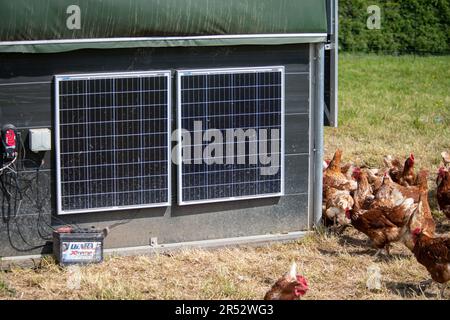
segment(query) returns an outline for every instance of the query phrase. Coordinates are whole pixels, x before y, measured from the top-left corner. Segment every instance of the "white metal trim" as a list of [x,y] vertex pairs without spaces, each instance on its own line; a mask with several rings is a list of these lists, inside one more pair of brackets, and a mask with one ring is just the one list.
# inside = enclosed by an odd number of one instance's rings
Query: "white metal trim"
[[55,77],[55,83],[54,81],[55,91],[54,89],[55,94],[54,98],[55,104],[55,123],[54,134],[55,138],[54,143],[55,143],[56,163],[56,200],[57,204],[56,208],[57,210],[57,214],[61,214],[63,212],[62,207],[62,201],[61,178],[60,143],[60,132],[59,128],[60,124],[60,114],[59,109],[60,111],[59,87],[60,79],[57,77]]
[[285,196],[281,192],[279,193],[267,194],[263,194],[247,196],[232,197],[224,198],[219,198],[209,199],[190,201],[185,201],[179,202],[179,205],[182,206],[200,204],[207,204],[212,203],[227,202],[243,200],[249,200],[265,198],[273,198]]
[[160,71],[139,71],[127,72],[93,73],[71,74],[55,75],[55,79],[56,78],[60,80],[80,80],[100,79],[123,78],[134,78],[137,76],[167,76],[171,77],[171,71],[167,70],[162,70]]
[[314,89],[315,98],[314,107],[315,126],[314,131],[314,189],[313,195],[314,199],[314,218],[313,222],[315,225],[319,225],[322,217],[323,185],[323,164],[324,142],[324,76],[325,53],[324,48],[324,44],[316,44],[314,47],[314,61],[315,65],[314,76],[315,76]]
[[19,45],[30,45],[53,44],[66,44],[89,43],[119,42],[155,41],[168,41],[191,40],[209,40],[232,39],[242,39],[265,38],[323,38],[322,41],[326,41],[327,35],[326,33],[292,33],[290,34],[257,34],[235,35],[217,35],[195,36],[167,37],[136,37],[102,38],[76,39],[41,40],[8,41],[0,41],[0,46]]
[[338,102],[338,89],[339,49],[339,27],[338,0],[327,0],[327,5],[331,9],[328,13],[327,20],[329,20],[330,30],[328,41],[325,45],[325,50],[329,52],[329,62],[326,66],[329,64],[329,95],[330,93],[329,101],[325,101],[325,116],[329,123],[329,127],[338,127],[338,111],[339,107]]
[[331,63],[331,73],[333,76],[332,80],[330,83],[330,90],[333,91],[329,94],[332,94],[331,103],[334,107],[333,108],[333,123],[332,123],[334,127],[338,127],[339,120],[338,116],[339,104],[338,95],[339,81],[338,77],[339,67],[339,11],[338,13],[339,7],[339,0],[334,0],[334,10],[333,14],[334,18],[334,23],[333,25],[334,29],[333,36],[333,40],[334,47],[331,53],[332,58]]
[[171,205],[169,201],[165,203],[160,203],[145,205],[120,206],[109,207],[97,208],[90,209],[74,210],[66,210],[58,212],[58,215],[66,215],[75,214],[88,213],[103,212],[107,212],[123,210],[131,210],[151,208],[169,207]]
[[[56,163],[56,178],[57,214],[62,215],[98,212],[104,212],[121,210],[142,209],[147,208],[166,207],[171,206],[171,130],[171,104],[172,94],[171,71],[167,70],[154,71],[107,73],[68,74],[58,75],[54,75],[55,83],[55,141]],[[168,180],[167,191],[167,202],[140,205],[120,206],[73,210],[62,210],[61,172],[60,141],[60,120],[59,89],[59,85],[62,81],[73,80],[80,80],[124,78],[134,78],[140,76],[144,77],[153,76],[165,76],[167,83],[167,146],[167,165],[168,171],[167,176]]]
[[284,233],[268,234],[249,236],[235,237],[215,239],[180,242],[176,243],[159,244],[155,246],[141,246],[120,248],[104,249],[104,255],[112,255],[116,254],[121,255],[130,255],[169,251],[190,248],[198,248],[202,249],[215,248],[240,245],[252,246],[274,242],[286,242],[295,241],[309,234],[309,231],[293,231],[295,232]]
[[314,208],[313,201],[312,193],[314,184],[314,163],[315,159],[314,146],[314,135],[313,135],[315,123],[314,124],[313,103],[313,69],[314,47],[311,43],[309,46],[309,73],[308,80],[309,90],[308,88],[309,96],[308,102],[309,106],[309,148],[308,181],[308,228],[311,229],[313,225]]
[[177,158],[178,156],[177,163],[177,174],[178,196],[178,205],[181,205],[182,201],[182,161],[183,163],[182,156],[182,127],[181,114],[182,116],[181,107],[181,73],[177,70],[177,104],[176,102],[177,122],[178,149]]
[[284,66],[271,66],[267,67],[251,67],[229,68],[219,68],[197,69],[185,69],[177,70],[177,73],[183,75],[202,75],[223,74],[231,74],[239,72],[240,73],[254,73],[261,72],[280,71],[284,73],[285,69]]
[[[281,197],[285,195],[285,126],[285,66],[269,66],[267,67],[256,67],[234,68],[222,68],[200,69],[187,69],[177,70],[177,91],[178,139],[179,143],[178,154],[178,206],[201,204],[224,202],[265,198]],[[182,156],[181,133],[182,128],[181,125],[181,77],[184,75],[201,75],[222,74],[245,73],[252,73],[263,72],[276,71],[281,72],[282,76],[281,75],[282,92],[281,97],[282,101],[281,108],[282,115],[281,120],[281,157],[280,161],[281,171],[281,191],[278,193],[233,197],[208,199],[191,201],[184,201],[182,195]]]
[[173,110],[172,101],[172,71],[166,71],[167,85],[168,90],[167,91],[167,145],[168,143],[167,150],[167,180],[168,178],[167,185],[167,202],[164,204],[169,207],[171,206],[172,190],[172,160],[171,156],[172,152],[172,127],[171,123],[172,119],[172,108]]
[[285,68],[283,65],[281,68],[281,79],[282,83],[281,98],[281,134],[281,157],[280,161],[281,169],[281,196],[285,196],[285,180],[286,182],[285,173],[285,146],[286,142],[285,135],[285,119],[286,115],[285,108],[285,87],[286,89],[285,82],[285,76],[286,78],[285,72]]

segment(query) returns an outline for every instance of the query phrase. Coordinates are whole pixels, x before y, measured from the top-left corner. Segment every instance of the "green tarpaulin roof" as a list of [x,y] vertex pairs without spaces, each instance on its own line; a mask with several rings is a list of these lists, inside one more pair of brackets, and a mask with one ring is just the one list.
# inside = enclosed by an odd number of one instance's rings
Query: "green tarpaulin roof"
[[57,52],[88,48],[112,48],[158,46],[190,46],[256,44],[281,44],[323,41],[327,30],[326,7],[325,0],[96,0],[0,0],[0,52]]

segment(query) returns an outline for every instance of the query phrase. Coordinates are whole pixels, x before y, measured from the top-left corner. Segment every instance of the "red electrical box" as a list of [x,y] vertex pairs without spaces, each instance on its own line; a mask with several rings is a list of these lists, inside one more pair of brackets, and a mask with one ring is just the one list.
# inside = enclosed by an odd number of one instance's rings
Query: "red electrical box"
[[1,131],[2,151],[2,157],[4,161],[9,161],[15,158],[17,154],[17,132],[16,127],[10,124],[8,124],[3,126]]

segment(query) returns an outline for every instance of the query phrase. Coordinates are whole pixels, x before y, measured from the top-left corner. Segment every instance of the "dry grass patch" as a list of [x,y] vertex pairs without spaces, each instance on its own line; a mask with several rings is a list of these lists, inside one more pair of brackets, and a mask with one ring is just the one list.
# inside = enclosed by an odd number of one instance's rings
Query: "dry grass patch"
[[[0,298],[7,299],[260,299],[279,276],[286,272],[293,260],[297,261],[302,273],[309,281],[310,289],[305,299],[436,299],[438,291],[436,286],[419,286],[420,282],[429,279],[427,271],[417,263],[411,253],[400,244],[394,245],[391,257],[382,256],[378,258],[373,257],[376,250],[371,248],[365,236],[351,229],[340,236],[325,234],[312,234],[296,242],[255,247],[226,248],[217,250],[186,250],[165,255],[126,257],[110,257],[102,264],[79,267],[80,285],[78,289],[72,289],[67,283],[72,270],[59,267],[50,260],[46,260],[36,270],[16,268],[0,275]],[[366,287],[367,268],[372,265],[376,265],[381,269],[382,289],[376,292],[369,291]],[[450,227],[446,221],[444,227]]]

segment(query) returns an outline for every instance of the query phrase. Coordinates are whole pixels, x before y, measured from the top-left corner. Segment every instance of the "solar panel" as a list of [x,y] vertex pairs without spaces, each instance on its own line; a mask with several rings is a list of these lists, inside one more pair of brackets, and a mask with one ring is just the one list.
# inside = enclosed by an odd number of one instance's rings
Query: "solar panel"
[[140,72],[100,74],[65,75],[55,76],[56,126],[55,124],[57,164],[57,209],[59,214],[105,211],[169,205],[170,173],[170,104],[171,90],[170,83],[171,75],[169,71],[157,71],[153,72]]
[[284,192],[284,67],[236,68],[198,70],[179,70],[177,76],[178,129],[178,138],[181,146],[178,150],[178,156],[181,160],[178,167],[178,203],[181,205],[255,198],[281,196]]

